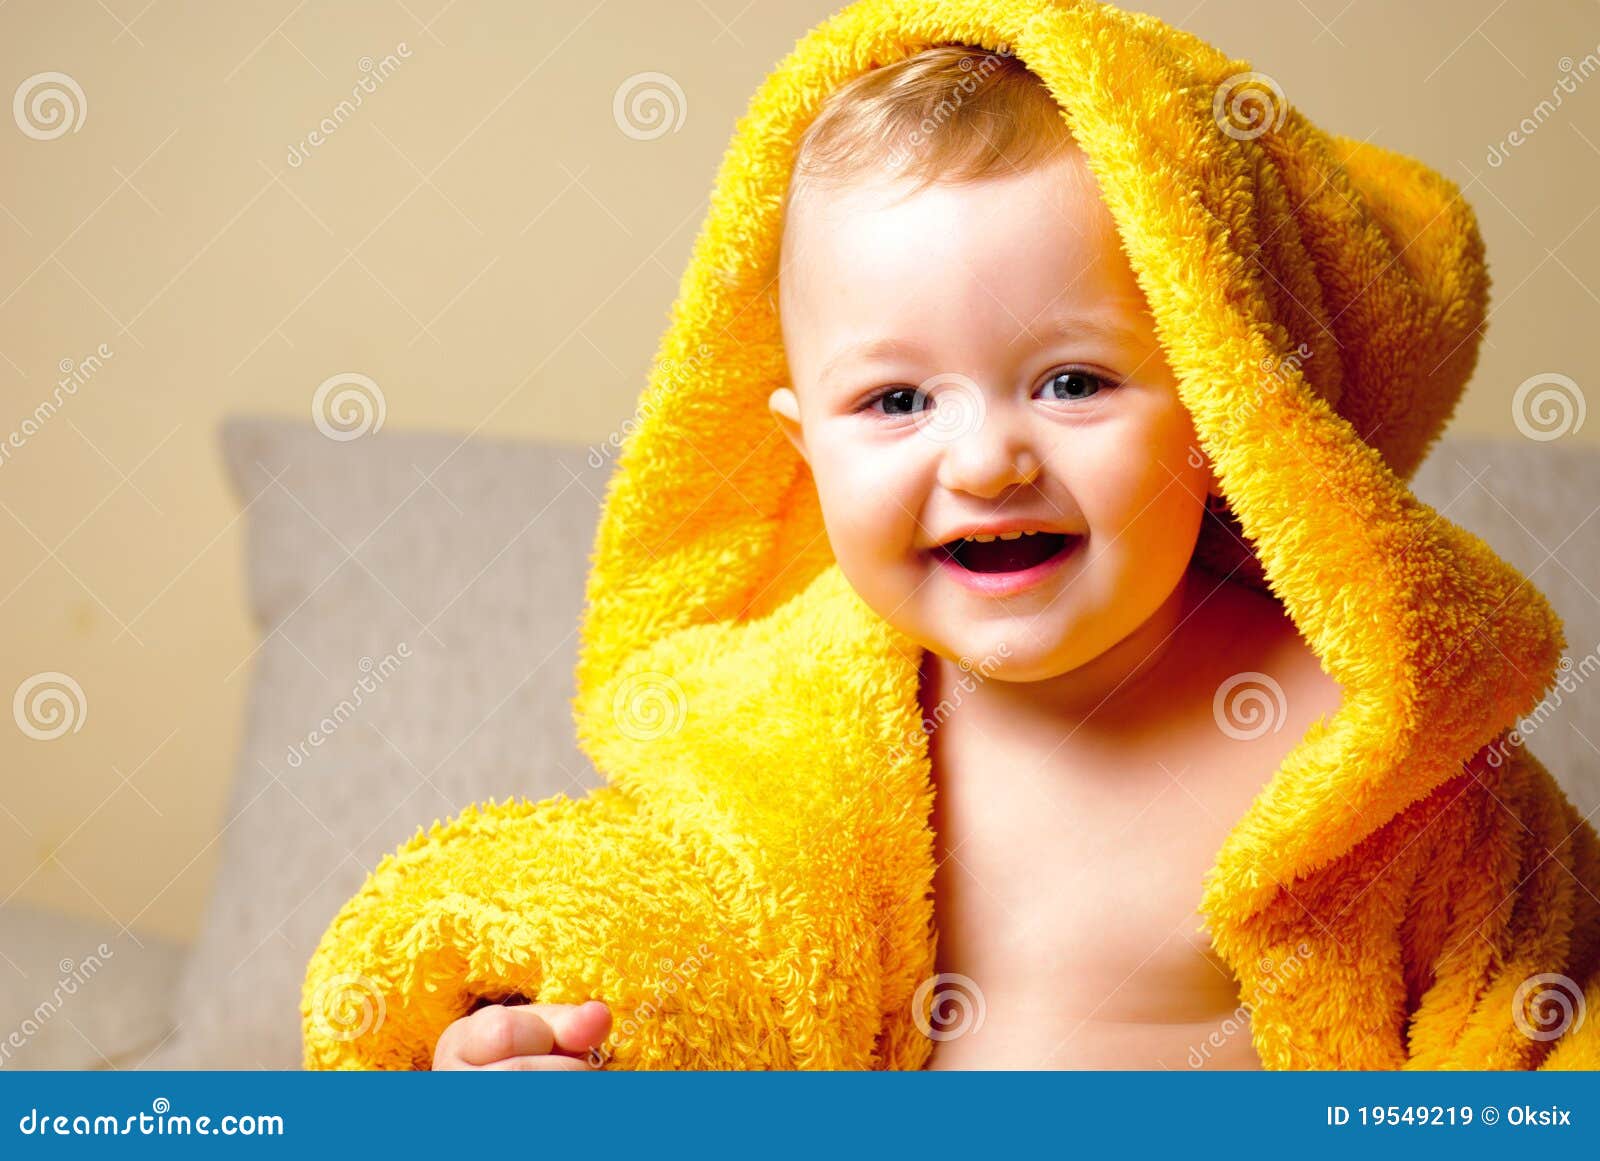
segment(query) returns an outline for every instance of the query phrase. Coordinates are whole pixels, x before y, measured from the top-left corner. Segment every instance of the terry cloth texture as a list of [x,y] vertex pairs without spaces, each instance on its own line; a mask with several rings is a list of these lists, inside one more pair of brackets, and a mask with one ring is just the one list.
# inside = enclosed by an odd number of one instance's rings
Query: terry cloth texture
[[[764,272],[776,268],[780,203],[798,138],[827,94],[857,74],[943,42],[1013,53],[1044,80],[1091,164],[1232,515],[1203,534],[1201,560],[1275,594],[1346,696],[1338,713],[1313,724],[1230,833],[1199,890],[1212,942],[1239,978],[1257,1051],[1267,1068],[1596,1068],[1600,1056],[1600,843],[1542,765],[1507,734],[1557,676],[1565,641],[1554,611],[1519,572],[1411,493],[1406,482],[1450,415],[1476,361],[1489,283],[1475,217],[1452,183],[1413,159],[1319,129],[1278,97],[1263,132],[1228,119],[1247,64],[1155,19],[1090,2],[861,0],[809,32],[764,82],[737,126],[630,434],[608,486],[587,588],[574,706],[579,742],[608,783],[584,798],[480,804],[416,837],[380,865],[334,920],[309,966],[302,1010],[308,1068],[427,1068],[437,1036],[479,997],[521,992],[549,1002],[606,999],[615,1014],[610,1068],[920,1068],[930,1056],[924,982],[934,974],[932,785],[918,697],[920,651],[862,603],[833,561],[807,467],[770,420],[765,399],[788,375]],[[1550,1035],[1552,999],[1570,1013]]]

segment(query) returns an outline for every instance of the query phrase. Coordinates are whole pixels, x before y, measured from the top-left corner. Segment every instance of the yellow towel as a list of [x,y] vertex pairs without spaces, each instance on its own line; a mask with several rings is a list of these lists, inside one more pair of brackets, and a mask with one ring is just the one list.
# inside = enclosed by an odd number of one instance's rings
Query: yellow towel
[[[1592,1068],[1600,1066],[1600,843],[1542,766],[1505,732],[1536,705],[1561,666],[1562,628],[1541,594],[1478,539],[1416,499],[1404,484],[1448,418],[1475,364],[1489,283],[1474,215],[1452,183],[1409,157],[1319,130],[1287,102],[1241,80],[1250,66],[1152,18],[1075,0],[862,0],[810,31],[767,79],[738,123],[631,433],[606,496],[590,573],[574,709],[580,742],[608,783],[585,798],[487,803],[418,835],[380,865],[332,923],[309,965],[302,1008],[307,1068],[427,1068],[437,1036],[480,995],[607,1001],[614,1012],[610,1068],[918,1068],[929,1058],[917,986],[934,974],[932,786],[917,690],[921,651],[863,605],[832,560],[808,470],[766,412],[768,393],[787,382],[780,332],[761,272],[776,266],[781,195],[797,140],[827,93],[857,74],[940,42],[1014,52],[1055,94],[1118,226],[1190,413],[1251,556],[1221,527],[1203,535],[1200,559],[1223,572],[1238,566],[1278,597],[1346,696],[1338,715],[1314,725],[1232,830],[1202,886],[1211,938],[1254,1004],[1250,1033],[1267,1068]],[[1232,102],[1272,100],[1266,132],[1234,124]],[[1562,1036],[1549,1035],[1552,1002],[1566,1002]]]

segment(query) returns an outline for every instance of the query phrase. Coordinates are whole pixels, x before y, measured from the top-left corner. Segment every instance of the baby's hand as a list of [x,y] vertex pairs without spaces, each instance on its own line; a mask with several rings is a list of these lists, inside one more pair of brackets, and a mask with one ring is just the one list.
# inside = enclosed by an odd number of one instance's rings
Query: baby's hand
[[592,1070],[597,1067],[588,1050],[600,1047],[611,1025],[611,1013],[604,1001],[591,1000],[581,1004],[530,1003],[518,997],[508,1004],[489,1004],[451,1023],[440,1036],[433,1058],[432,1070]]

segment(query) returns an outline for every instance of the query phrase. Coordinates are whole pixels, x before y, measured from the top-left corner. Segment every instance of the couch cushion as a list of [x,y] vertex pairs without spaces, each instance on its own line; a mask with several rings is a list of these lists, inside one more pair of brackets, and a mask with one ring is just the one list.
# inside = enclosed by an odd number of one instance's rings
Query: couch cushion
[[610,460],[585,446],[386,431],[351,440],[330,439],[309,422],[233,417],[221,429],[226,462],[244,504],[249,602],[264,639],[230,679],[251,685],[216,879],[177,997],[178,1032],[147,1066],[186,1068],[300,1067],[300,990],[307,962],[327,924],[379,860],[418,831],[478,801],[582,795],[601,780],[576,746],[570,704],[575,689],[576,635],[590,550]]
[[122,932],[116,924],[85,919],[14,900],[0,907],[0,1069],[92,1069],[132,1067],[162,1045],[173,1029],[170,1013],[174,983],[185,949],[179,944],[145,933]]

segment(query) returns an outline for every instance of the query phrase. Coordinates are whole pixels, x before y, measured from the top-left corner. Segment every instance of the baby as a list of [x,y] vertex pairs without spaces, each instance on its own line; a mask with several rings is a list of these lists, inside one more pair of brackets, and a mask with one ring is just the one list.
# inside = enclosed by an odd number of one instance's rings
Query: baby
[[[833,554],[852,587],[877,614],[927,650],[920,683],[936,794],[938,970],[980,980],[988,1017],[979,1030],[937,1042],[929,1068],[1189,1067],[1196,1047],[1239,1008],[1239,984],[1199,931],[1199,886],[1225,837],[1309,725],[1339,708],[1342,694],[1276,600],[1195,565],[1197,535],[1221,504],[1146,302],[1085,158],[1045,86],[1017,60],[954,44],[867,72],[833,94],[802,140],[787,195],[777,297],[791,384],[771,393],[771,414],[811,469]],[[610,1024],[604,1003],[487,1005],[451,1025],[437,1043],[434,1068],[589,1068]],[[1245,739],[1217,719],[1217,692],[1241,674],[1266,675],[1283,690],[1283,726]],[[1248,1034],[1206,1054],[1208,1067],[1260,1068]],[[973,90],[969,73],[981,55],[994,70]],[[978,658],[986,679],[960,694]],[[930,109],[955,111],[926,134]]]

